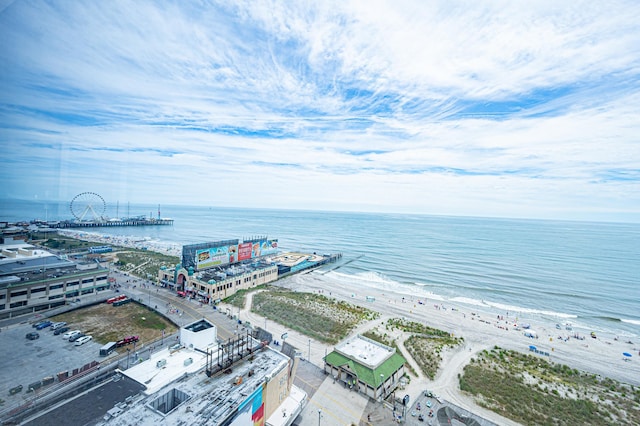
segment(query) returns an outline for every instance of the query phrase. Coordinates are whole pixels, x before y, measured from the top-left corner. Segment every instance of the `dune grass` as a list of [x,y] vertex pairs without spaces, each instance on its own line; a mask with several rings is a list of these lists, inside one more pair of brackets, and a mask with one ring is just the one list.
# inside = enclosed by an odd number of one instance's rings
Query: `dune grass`
[[340,301],[318,294],[289,291],[270,286],[268,291],[256,293],[253,298],[252,311],[319,341],[334,344],[345,338],[357,325],[363,321],[378,318],[378,313],[355,305]]
[[605,425],[640,424],[640,390],[628,385],[594,375],[581,372],[563,365],[551,363],[537,356],[496,348],[483,352],[464,369],[464,374],[459,377],[460,389],[475,396],[479,404],[517,422],[527,425],[584,425],[601,424]]

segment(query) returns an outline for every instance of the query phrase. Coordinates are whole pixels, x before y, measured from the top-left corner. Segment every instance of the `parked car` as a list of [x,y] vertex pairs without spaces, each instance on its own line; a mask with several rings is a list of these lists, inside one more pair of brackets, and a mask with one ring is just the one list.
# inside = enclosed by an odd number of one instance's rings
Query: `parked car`
[[92,340],[92,336],[83,335],[83,336],[78,338],[75,342],[75,345],[78,346],[82,345],[87,342],[91,340]]
[[26,338],[29,340],[35,340],[39,338],[39,333],[35,332],[30,332],[26,334]]
[[34,328],[35,328],[42,323],[46,321],[39,321],[32,324],[33,329]]
[[72,330],[74,331],[69,331],[64,334],[63,335],[62,337],[67,340],[76,335],[81,333],[80,330]]
[[51,325],[51,329],[54,331],[67,325],[67,323],[65,322],[56,322]]
[[41,330],[48,327],[52,325],[52,322],[47,320],[48,321],[44,321],[37,324],[35,328],[37,329],[35,330]]
[[69,338],[69,342],[75,342],[79,339],[86,336],[82,333],[78,333]]
[[59,328],[54,331],[54,335],[59,335],[64,333],[68,331],[69,331],[69,327],[65,326]]
[[139,336],[128,336],[116,342],[116,347],[121,347],[127,345],[131,343],[137,342],[139,340]]

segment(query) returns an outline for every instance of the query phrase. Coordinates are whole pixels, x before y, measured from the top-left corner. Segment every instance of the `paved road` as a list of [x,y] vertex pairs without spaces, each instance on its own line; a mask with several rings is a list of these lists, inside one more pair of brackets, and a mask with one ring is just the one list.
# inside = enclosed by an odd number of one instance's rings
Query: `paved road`
[[202,304],[194,300],[180,297],[174,292],[155,285],[150,281],[131,276],[113,269],[110,276],[116,278],[116,283],[121,285],[121,292],[128,295],[141,303],[151,307],[166,316],[179,326],[183,326],[197,320],[205,318],[217,326],[218,339],[227,340],[243,329],[234,318],[229,318],[227,314],[217,309],[213,309],[210,305]]

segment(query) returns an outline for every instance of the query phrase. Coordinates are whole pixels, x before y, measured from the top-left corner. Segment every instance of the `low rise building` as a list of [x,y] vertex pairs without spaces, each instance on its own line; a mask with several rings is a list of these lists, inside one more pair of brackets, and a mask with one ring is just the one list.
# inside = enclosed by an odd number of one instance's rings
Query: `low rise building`
[[336,346],[334,350],[326,356],[324,370],[336,380],[353,389],[374,399],[385,398],[395,390],[405,373],[405,360],[395,349],[360,335],[356,335]]

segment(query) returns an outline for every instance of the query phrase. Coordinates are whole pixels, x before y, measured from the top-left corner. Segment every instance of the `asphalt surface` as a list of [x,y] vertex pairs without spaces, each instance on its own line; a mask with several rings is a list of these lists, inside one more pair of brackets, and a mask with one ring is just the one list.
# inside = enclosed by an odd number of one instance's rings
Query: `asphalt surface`
[[[68,371],[70,375],[72,370],[83,366],[95,360],[104,361],[99,356],[100,344],[92,341],[76,347],[73,342],[69,342],[60,335],[54,335],[50,328],[37,330],[40,336],[37,340],[26,340],[26,334],[36,330],[28,323],[4,327],[0,333],[0,397],[5,400],[5,407],[24,402],[35,396],[38,392],[26,393],[29,385],[51,376],[55,377],[59,372]],[[19,385],[23,385],[23,390],[14,395],[9,395],[9,390]]]
[[[303,360],[299,364],[294,383],[308,394],[308,404],[294,424],[298,425],[313,424],[320,420],[324,426],[348,424],[373,425],[388,425],[397,424],[398,415],[404,414],[404,424],[411,425],[434,424],[450,424],[450,419],[438,418],[438,411],[445,406],[453,408],[454,418],[461,424],[488,425],[492,424],[444,401],[440,402],[423,394],[405,408],[401,403],[396,403],[394,412],[392,405],[384,404],[348,390],[325,375],[323,369],[314,364]],[[34,330],[27,321],[32,322],[42,318],[32,317],[13,320],[22,322],[9,325],[3,323],[0,335],[0,395],[5,401],[5,409],[23,404],[37,397],[37,392],[26,393],[29,384],[64,371],[80,367],[93,361],[106,361],[97,354],[101,345],[93,341],[78,347],[64,340],[61,335],[55,337],[50,329],[39,330],[40,338],[32,341],[26,339],[25,334]],[[233,312],[219,310],[192,300],[179,297],[175,292],[160,288],[145,280],[112,269],[110,276],[114,277],[119,291],[111,290],[81,298],[81,305],[93,303],[122,293],[160,312],[180,327],[205,317],[217,326],[218,340],[226,340],[245,330]],[[106,411],[125,398],[138,392],[137,384],[131,383],[128,379],[106,384],[96,394],[80,396],[38,418],[26,423],[33,426],[58,425],[63,418],[66,424],[82,425],[90,423],[103,416]],[[24,390],[14,395],[9,395],[9,389],[22,384]],[[162,345],[172,345],[174,336],[167,336]],[[424,415],[424,421],[419,420],[420,413]],[[433,408],[433,417],[427,416]],[[66,415],[70,410],[74,411],[72,415]],[[398,400],[403,396],[397,393]]]

